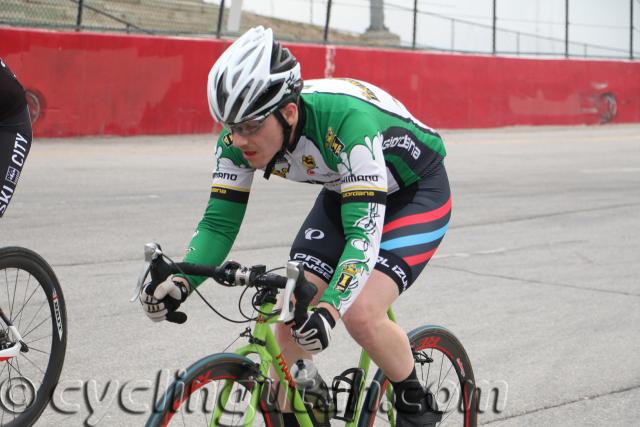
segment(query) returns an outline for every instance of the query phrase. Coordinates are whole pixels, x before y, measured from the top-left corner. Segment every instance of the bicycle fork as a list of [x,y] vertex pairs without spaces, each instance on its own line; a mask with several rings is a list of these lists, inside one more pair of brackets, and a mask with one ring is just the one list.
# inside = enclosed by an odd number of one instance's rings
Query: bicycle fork
[[13,343],[9,340],[9,336],[5,330],[0,330],[0,361],[6,361],[18,356],[19,352],[28,352],[29,348],[23,340],[16,327],[12,323],[9,318],[5,315],[4,311],[0,308],[0,317],[7,326],[10,333],[15,339]]

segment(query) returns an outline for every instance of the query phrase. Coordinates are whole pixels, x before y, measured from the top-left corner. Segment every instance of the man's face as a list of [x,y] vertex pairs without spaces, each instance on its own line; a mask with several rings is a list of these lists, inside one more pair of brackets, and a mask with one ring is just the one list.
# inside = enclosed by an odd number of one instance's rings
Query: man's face
[[244,157],[252,167],[257,169],[264,168],[280,149],[283,141],[283,132],[282,127],[271,113],[259,127],[256,131],[248,134],[241,132],[234,132],[232,137],[233,145],[240,149]]

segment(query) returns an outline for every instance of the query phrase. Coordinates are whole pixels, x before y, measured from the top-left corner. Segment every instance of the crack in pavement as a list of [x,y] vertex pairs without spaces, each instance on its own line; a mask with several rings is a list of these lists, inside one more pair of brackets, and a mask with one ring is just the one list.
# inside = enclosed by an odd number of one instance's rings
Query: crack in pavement
[[548,282],[537,280],[497,274],[487,273],[482,273],[466,269],[440,265],[432,265],[432,268],[439,268],[462,272],[484,277],[490,277],[527,283],[533,284],[575,289],[580,290],[619,295],[640,297],[640,294],[622,291],[601,289],[589,287],[585,287],[574,285],[558,283]]
[[634,390],[640,389],[640,384],[599,394],[590,395],[552,405],[546,406],[525,411],[515,414],[481,423],[483,425],[485,425],[503,421],[520,417],[529,415],[535,413],[565,406],[584,401],[592,400],[616,394],[623,393]]
[[[69,263],[51,263],[51,267],[72,267],[108,264],[115,264],[133,262],[137,262],[144,263],[144,257],[142,255],[138,258],[126,258],[109,260],[81,261]],[[244,247],[234,248],[235,252],[255,250],[263,250],[265,249],[272,250],[290,247],[290,244],[279,244],[275,245],[269,245],[250,247]],[[172,254],[164,254],[174,260],[179,259],[184,255],[184,253]]]
[[549,213],[509,219],[503,220],[482,222],[465,224],[450,227],[450,230],[452,230],[489,225],[498,225],[510,223],[534,220],[545,218],[575,214],[580,213],[592,212],[640,206],[640,202],[638,203],[634,203],[622,204],[592,208],[580,209]]
[[586,240],[577,240],[554,241],[514,247],[500,247],[492,249],[467,252],[460,252],[437,254],[432,257],[433,260],[437,259],[460,258],[467,258],[476,255],[492,255],[525,250],[530,250],[536,248],[556,248],[560,245],[569,245],[589,242]]
[[[434,255],[433,259],[462,258],[467,258],[476,255],[491,255],[514,251],[529,250],[533,248],[548,247],[556,247],[559,245],[568,245],[588,242],[585,240],[576,240],[574,239],[533,244],[529,245],[508,248],[502,247],[492,249],[469,252],[459,252],[439,254]],[[128,258],[100,261],[81,261],[73,263],[51,263],[52,267],[70,267],[85,266],[105,264],[113,264],[142,261],[143,257],[138,258]],[[290,247],[289,243],[275,243],[277,244],[262,245],[234,248],[235,252],[249,251],[254,250],[275,250]],[[184,255],[181,253],[167,255],[174,260]]]

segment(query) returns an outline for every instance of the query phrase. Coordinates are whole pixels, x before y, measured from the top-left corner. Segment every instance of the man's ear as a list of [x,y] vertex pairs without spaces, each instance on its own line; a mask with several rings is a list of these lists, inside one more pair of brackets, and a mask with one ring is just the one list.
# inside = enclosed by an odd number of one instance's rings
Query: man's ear
[[281,110],[281,111],[285,119],[289,124],[293,126],[297,121],[298,115],[298,107],[296,103],[294,102],[288,102]]

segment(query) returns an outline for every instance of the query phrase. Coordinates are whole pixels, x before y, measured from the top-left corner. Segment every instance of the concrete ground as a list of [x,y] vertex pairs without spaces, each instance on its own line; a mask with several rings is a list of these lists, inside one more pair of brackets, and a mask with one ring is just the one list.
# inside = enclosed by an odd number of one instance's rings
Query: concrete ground
[[[640,125],[610,125],[595,127],[532,127],[442,132],[448,148],[447,164],[455,204],[449,232],[435,257],[412,290],[395,305],[399,321],[407,330],[426,322],[448,326],[466,346],[480,386],[498,391],[497,400],[485,398],[480,423],[495,426],[539,426],[636,425],[640,414]],[[196,296],[185,304],[189,319],[185,325],[153,324],[142,314],[139,304],[128,302],[143,260],[143,244],[158,241],[169,255],[181,256],[207,201],[213,150],[213,136],[193,136],[36,140],[11,208],[0,222],[0,244],[26,246],[42,254],[53,265],[65,292],[69,327],[68,350],[60,387],[55,397],[58,410],[47,409],[37,426],[137,426],[143,424],[157,387],[162,388],[168,372],[187,366],[205,354],[222,351],[243,328],[218,319]],[[231,257],[245,263],[284,264],[290,243],[320,188],[272,178],[268,183],[256,176],[247,216]],[[357,362],[357,350],[341,326],[330,349],[319,357],[320,369],[329,376]],[[202,288],[217,308],[236,318],[237,289],[222,289],[211,284]]]

